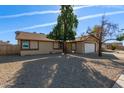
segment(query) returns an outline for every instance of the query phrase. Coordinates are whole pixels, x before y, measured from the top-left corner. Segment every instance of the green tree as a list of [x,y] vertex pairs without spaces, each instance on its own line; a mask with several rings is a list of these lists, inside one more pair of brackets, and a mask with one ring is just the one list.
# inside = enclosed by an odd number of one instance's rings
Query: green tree
[[120,41],[124,40],[124,33],[122,34],[117,36],[117,40]]
[[76,35],[76,29],[78,25],[78,22],[77,17],[74,13],[73,11],[73,7],[70,5],[62,5],[60,10],[60,14],[57,19],[57,23],[54,27],[52,31],[48,34],[48,38],[58,40],[63,40],[63,51],[65,54],[66,50],[66,43],[64,43],[68,40],[74,40]]

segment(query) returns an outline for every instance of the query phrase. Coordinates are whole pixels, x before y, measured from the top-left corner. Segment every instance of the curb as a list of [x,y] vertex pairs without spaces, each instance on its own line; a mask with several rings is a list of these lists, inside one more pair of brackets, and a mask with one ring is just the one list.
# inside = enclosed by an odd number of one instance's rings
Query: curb
[[119,78],[117,80],[112,88],[124,88],[124,74],[121,74]]

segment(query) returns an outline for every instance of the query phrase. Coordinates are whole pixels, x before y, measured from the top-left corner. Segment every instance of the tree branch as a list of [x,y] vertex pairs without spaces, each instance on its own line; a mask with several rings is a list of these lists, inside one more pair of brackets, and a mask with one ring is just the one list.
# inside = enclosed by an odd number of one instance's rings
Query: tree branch
[[88,27],[87,33],[91,36],[98,40],[100,39],[98,38],[94,35],[92,34],[92,30]]
[[114,40],[118,40],[116,39],[112,38],[114,39],[107,39],[102,42],[103,43],[105,43],[107,41]]
[[98,40],[100,39],[98,38],[94,35],[90,33],[88,33],[88,34]]

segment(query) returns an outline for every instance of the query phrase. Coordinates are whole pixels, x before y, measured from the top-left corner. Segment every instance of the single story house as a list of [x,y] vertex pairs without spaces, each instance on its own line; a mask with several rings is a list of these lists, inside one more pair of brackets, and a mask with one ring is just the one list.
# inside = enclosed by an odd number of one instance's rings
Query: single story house
[[16,38],[18,42],[18,44],[20,47],[20,55],[27,55],[42,54],[54,53],[58,53],[62,52],[62,49],[60,44],[62,43],[59,41],[52,40],[47,38],[45,35],[36,33],[23,32],[17,31],[16,34]]
[[[45,36],[47,35],[37,33],[33,33],[25,32],[17,31],[16,34],[16,38],[18,42],[18,44],[20,47],[20,55],[27,55],[42,54],[57,53],[61,53],[63,48],[63,44],[62,41],[60,41],[49,39]],[[85,37],[74,40],[68,41],[66,42],[66,46],[67,52],[72,53],[72,52],[79,53],[96,53],[98,49],[98,45],[95,39],[96,38],[94,38],[90,36],[83,36]]]

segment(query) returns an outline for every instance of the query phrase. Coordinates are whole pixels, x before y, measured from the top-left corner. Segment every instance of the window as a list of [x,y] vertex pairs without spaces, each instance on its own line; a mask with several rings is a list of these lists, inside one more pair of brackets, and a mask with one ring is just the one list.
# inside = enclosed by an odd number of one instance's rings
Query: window
[[59,42],[54,42],[54,49],[58,49],[59,47]]
[[56,49],[62,49],[63,47],[63,43],[59,42],[54,42],[53,44],[53,48]]
[[38,41],[30,41],[30,49],[38,49]]
[[29,45],[29,41],[22,41],[22,49],[29,49],[30,48]]
[[22,49],[29,49],[27,50],[31,49],[29,50],[35,50],[39,49],[39,45],[38,41],[33,41],[23,40],[22,43]]
[[59,43],[60,49],[63,49],[63,43],[61,42]]

